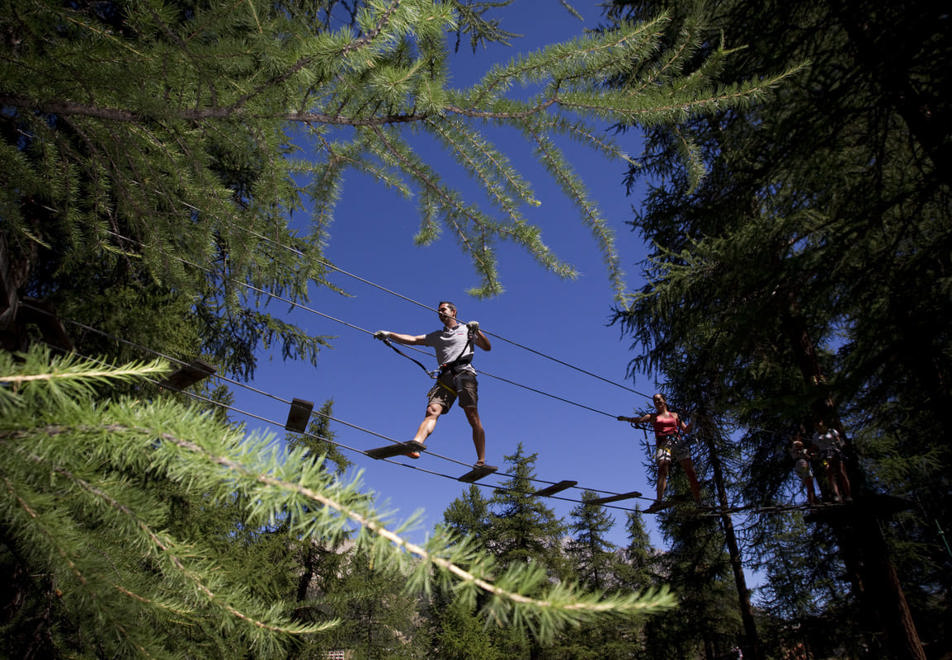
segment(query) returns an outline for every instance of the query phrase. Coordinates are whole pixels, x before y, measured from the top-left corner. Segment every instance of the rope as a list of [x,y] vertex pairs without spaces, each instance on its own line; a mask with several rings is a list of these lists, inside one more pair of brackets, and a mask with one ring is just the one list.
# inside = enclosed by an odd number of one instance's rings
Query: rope
[[[152,379],[145,379],[157,386],[184,394],[189,397],[284,429],[284,423],[209,398],[194,392],[185,391],[172,388]],[[112,340],[165,359],[172,363],[186,365],[185,361],[173,357],[151,348],[75,320],[64,318],[63,321]],[[291,401],[216,373],[211,377],[267,397],[290,407]],[[395,444],[400,444],[399,441],[385,435],[335,417],[314,410],[314,413],[332,421]],[[456,481],[456,476],[389,459],[374,459]],[[307,431],[301,434],[326,442],[331,445],[366,456],[368,452]],[[427,455],[467,468],[472,467],[469,463],[427,450]],[[522,491],[497,484],[476,483],[481,487],[532,495],[533,491]],[[620,493],[593,488],[574,486],[575,490],[587,490],[598,494],[615,495]],[[582,500],[549,495],[550,498],[575,503],[584,504]],[[529,478],[530,483],[551,485],[557,482],[533,478]],[[20,304],[52,317],[50,312],[26,303]],[[75,352],[84,358],[104,365],[108,363],[103,360]],[[516,475],[497,471],[494,476],[513,479]],[[626,511],[635,511],[635,509],[619,506],[606,505],[601,506]]]
[[419,361],[403,352],[395,346],[393,344],[389,338],[384,337],[380,340],[398,354],[410,360],[419,366],[426,374],[432,378],[434,377],[434,371],[427,370],[426,366]]
[[[587,370],[497,334],[484,330],[485,334],[544,358],[614,386],[650,399],[652,396],[616,382]],[[340,268],[323,258],[317,257],[318,261],[329,268],[393,296],[433,312],[439,311],[430,306],[378,284]],[[278,247],[302,257],[306,256],[301,251],[253,231],[236,225],[231,225],[238,229],[249,233]]]
[[[696,510],[695,516],[716,517],[741,513],[762,514],[785,513],[795,511],[821,511],[849,506],[845,503],[815,505],[803,504],[752,505],[723,508],[690,506]],[[152,379],[146,378],[152,385],[181,393],[189,397],[265,423],[284,428],[283,423],[196,393],[170,387]],[[72,319],[61,319],[68,323],[184,366],[186,362],[150,348]],[[212,377],[259,394],[286,405],[291,405],[291,401],[216,373]],[[319,415],[329,420],[393,443],[400,444],[396,439],[352,423],[315,411]],[[419,466],[388,459],[375,459],[435,476],[457,481],[457,477]],[[367,451],[306,431],[300,434],[320,440],[336,447],[367,456]],[[476,482],[477,486],[521,494],[532,495],[534,491],[524,491],[507,487],[498,483],[493,485]],[[427,450],[429,456],[467,467],[468,463]],[[616,492],[578,486],[572,488],[610,496],[621,494]],[[585,504],[583,500],[550,495],[550,499],[580,504]],[[639,510],[607,503],[599,506],[629,512]],[[20,303],[24,306],[52,317],[53,313],[27,303]],[[97,363],[107,365],[106,361],[76,352],[80,356]],[[529,482],[552,485],[557,482],[531,478]],[[513,474],[498,472],[493,476],[515,478]],[[630,499],[654,500],[652,498],[641,496]],[[633,428],[645,429],[632,423]],[[679,510],[685,510],[676,504]]]
[[[233,278],[224,278],[231,282],[303,310],[361,332],[373,336],[374,332],[299,303],[287,298]],[[617,418],[615,414],[600,410],[563,398],[545,392],[487,372],[479,371],[490,377],[557,400],[612,418]],[[174,259],[210,274],[215,274],[210,269],[170,253],[163,253]],[[392,345],[393,350],[416,363],[426,373],[432,378],[432,372],[426,368],[423,364],[402,352]],[[110,234],[119,238],[145,246],[142,242],[111,231],[105,230]],[[432,357],[431,353],[410,347],[424,355]]]

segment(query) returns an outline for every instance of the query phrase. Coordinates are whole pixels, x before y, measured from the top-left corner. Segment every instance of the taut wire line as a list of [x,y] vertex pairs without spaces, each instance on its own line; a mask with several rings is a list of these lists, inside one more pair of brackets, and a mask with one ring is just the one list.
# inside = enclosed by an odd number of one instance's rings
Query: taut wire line
[[[211,399],[200,394],[167,387],[152,379],[145,379],[155,385],[173,391],[177,391],[187,396],[280,428],[284,427],[283,423],[222,402]],[[110,339],[162,358],[172,363],[186,365],[184,361],[105,331],[65,317],[63,321]],[[289,406],[292,402],[284,398],[215,373],[211,377],[248,390]],[[329,420],[396,444],[400,442],[385,435],[346,421],[315,411],[313,412]],[[392,464],[457,481],[455,476],[422,467],[388,459],[374,459],[383,460]],[[367,452],[340,442],[305,431],[302,435],[315,438],[337,447],[367,456]],[[470,467],[469,463],[427,450],[427,455],[465,467]],[[480,483],[476,485],[497,490],[507,490],[515,492],[523,492],[500,485]],[[588,490],[595,493],[613,495],[619,493],[600,489],[572,486],[577,490]],[[547,497],[574,503],[584,503],[581,499],[567,498],[553,495]],[[33,310],[52,316],[49,311],[24,303],[20,303]],[[555,482],[534,478],[530,478],[529,482],[551,485]],[[635,511],[630,508],[606,504],[601,506],[627,511]],[[108,364],[103,360],[78,353],[76,354],[95,362]],[[511,478],[515,478],[512,474],[498,472],[493,476]]]
[[[245,282],[229,277],[227,280],[261,294],[308,312],[372,336],[372,331],[319,311],[311,307]],[[487,376],[525,389],[614,419],[617,415],[590,407],[565,398],[554,395],[478,369],[478,372]],[[165,253],[170,257],[190,266],[211,274],[213,273],[209,268],[195,263],[173,254]],[[415,351],[432,358],[434,354],[413,346],[406,346],[407,349]],[[107,230],[107,232],[119,238],[133,242],[137,242],[141,247],[145,245],[135,240]],[[494,337],[498,336],[491,333],[486,333]]]
[[[820,511],[847,506],[843,504],[829,504],[812,507],[806,504],[781,504],[729,506],[725,509],[718,507],[706,507],[689,515],[711,517],[742,513],[751,514],[769,514],[799,511]],[[282,422],[215,400],[197,393],[169,387],[151,378],[144,379],[160,388],[178,392],[188,397],[284,429]],[[75,320],[63,318],[61,320],[81,328],[181,365],[187,365],[184,361],[145,346]],[[211,376],[289,406],[292,402],[284,398],[234,380],[216,373]],[[395,465],[458,482],[455,476],[415,465],[388,459],[376,459]],[[400,442],[385,435],[346,421],[315,411],[319,415],[329,420],[394,443]],[[299,434],[323,441],[330,445],[367,456],[367,451],[306,431]],[[524,491],[497,484],[477,482],[473,484],[488,489],[532,495],[533,491]],[[466,467],[471,464],[427,450],[427,455]],[[572,489],[608,495],[619,495],[617,492],[572,485]],[[635,512],[640,510],[604,502],[598,506],[628,512]],[[545,496],[551,499],[579,504],[585,504],[583,500],[554,495]],[[109,365],[104,360],[73,351],[77,355],[100,364]],[[20,303],[33,310],[54,317],[50,311],[24,303]],[[557,482],[529,477],[528,482],[552,485]],[[513,474],[497,472],[493,476],[515,478]],[[629,499],[654,500],[645,496],[637,496]],[[57,347],[50,347],[60,351],[64,350]]]
[[[492,337],[569,368],[614,386],[650,399],[653,395],[644,393],[599,375],[580,367],[497,334],[480,328],[484,333]],[[327,267],[391,295],[438,314],[434,308],[341,268],[324,259],[319,257],[320,262]],[[302,257],[305,256],[300,250],[283,244],[252,230],[236,226],[240,230],[247,232],[278,247]]]

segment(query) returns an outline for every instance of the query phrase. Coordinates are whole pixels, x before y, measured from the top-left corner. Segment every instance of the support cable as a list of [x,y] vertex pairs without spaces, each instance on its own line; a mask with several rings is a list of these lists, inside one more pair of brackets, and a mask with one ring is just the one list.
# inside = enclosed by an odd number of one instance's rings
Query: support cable
[[[228,281],[256,292],[318,316],[372,336],[374,332],[317,310],[311,307],[245,282],[229,277],[225,277]],[[516,382],[478,369],[478,372],[487,376],[560,401],[615,419],[617,415],[590,407]],[[188,265],[210,274],[214,274],[210,269],[173,254],[164,253],[168,256]],[[135,242],[144,247],[143,243],[108,230],[106,230],[109,234],[128,241]],[[434,354],[408,345],[407,348],[432,358]],[[421,364],[409,356],[403,356]],[[420,366],[427,371],[424,365]]]
[[[650,399],[652,395],[644,393],[547,354],[497,334],[482,329],[485,334],[544,358],[614,386]],[[430,306],[387,288],[369,280],[340,268],[328,261],[322,257],[317,257],[321,264],[338,272],[391,295],[435,313],[439,311]],[[305,257],[304,253],[297,249],[283,244],[270,238],[248,229],[232,225],[237,228],[301,257]]]
[[[777,504],[773,505],[756,505],[731,507],[724,509],[713,507],[699,508],[688,515],[714,517],[739,513],[756,514],[783,513],[797,511],[822,511],[845,507],[849,504],[827,504],[819,506],[811,506],[807,504]],[[188,397],[283,429],[285,423],[210,398],[197,393],[170,387],[154,379],[144,378],[158,388],[178,392]],[[184,366],[187,362],[72,319],[60,319],[70,324]],[[286,405],[291,405],[291,401],[265,391],[218,374],[212,374],[211,377],[233,384]],[[455,476],[415,465],[388,459],[375,459],[420,472],[458,482]],[[394,443],[400,442],[385,435],[335,417],[315,412],[326,419]],[[299,434],[319,440],[333,446],[367,456],[367,451],[306,431]],[[523,491],[498,484],[494,485],[478,482],[474,485],[489,489],[533,496],[536,491]],[[626,495],[612,491],[576,486],[570,486],[575,489],[614,496]],[[427,450],[428,455],[466,467],[468,463]],[[546,495],[550,499],[585,505],[584,500],[552,495]],[[598,506],[629,512],[641,510],[607,503]],[[107,361],[72,351],[85,359],[105,365],[109,365]],[[553,485],[557,482],[530,477],[529,482]],[[21,304],[41,313],[53,316],[49,311],[25,303]],[[514,478],[513,474],[496,472],[494,476]],[[650,500],[654,499],[638,495],[624,498]],[[51,346],[54,350],[63,351],[60,347]]]
[[[193,392],[168,387],[153,379],[145,379],[158,387],[179,392],[194,399],[202,401],[265,423],[284,428],[284,423],[215,400]],[[66,322],[88,331],[162,358],[170,362],[185,365],[184,361],[132,341],[72,319],[61,319]],[[292,402],[279,396],[240,382],[219,374],[212,374],[212,377],[290,406]],[[329,420],[399,445],[397,440],[358,425],[316,411],[314,412]],[[378,459],[400,466],[457,481],[454,476],[414,465],[387,459]],[[367,456],[366,451],[308,432],[302,434],[322,441],[334,446]],[[427,455],[466,467],[471,465],[465,462],[427,450]],[[576,490],[583,490],[617,496],[616,492],[575,486]],[[478,485],[496,490],[508,490],[514,492],[522,492],[500,485],[480,484]],[[555,496],[548,497],[574,503],[585,503],[581,500]],[[86,359],[103,364],[109,364],[102,360],[75,352]],[[53,316],[50,312],[26,303],[20,303],[35,310]],[[530,479],[528,481],[551,485],[555,482],[538,479]],[[516,475],[496,472],[496,476],[514,478]],[[628,511],[636,510],[625,507],[615,506],[610,508]],[[533,494],[533,490],[523,494]]]

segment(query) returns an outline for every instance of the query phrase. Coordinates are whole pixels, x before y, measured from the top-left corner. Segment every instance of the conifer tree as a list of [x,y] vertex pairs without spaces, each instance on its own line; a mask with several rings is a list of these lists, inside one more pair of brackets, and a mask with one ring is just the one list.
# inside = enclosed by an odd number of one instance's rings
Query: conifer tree
[[[143,378],[168,372],[160,363],[114,367],[35,350],[17,357],[0,352],[0,450],[3,464],[0,512],[2,564],[13,567],[13,593],[5,605],[14,615],[3,629],[4,647],[24,656],[70,654],[151,656],[196,653],[206,657],[235,657],[251,651],[256,657],[283,657],[291,638],[318,634],[338,626],[337,621],[316,615],[309,624],[295,620],[294,590],[279,580],[290,573],[287,566],[277,566],[278,584],[260,571],[264,556],[271,567],[286,560],[275,533],[267,545],[239,542],[264,530],[281,531],[288,548],[299,539],[331,543],[353,535],[360,567],[374,566],[410,590],[454,589],[464,603],[472,603],[478,593],[486,594],[485,615],[518,631],[529,625],[540,641],[551,639],[561,626],[612,613],[623,616],[671,604],[663,593],[651,597],[586,595],[568,584],[552,584],[533,566],[513,565],[496,574],[493,559],[460,539],[441,534],[430,539],[425,547],[412,544],[387,527],[357,483],[342,483],[304,450],[278,451],[268,438],[247,437],[196,407],[185,407],[168,398],[152,398]],[[103,400],[99,392],[117,380],[141,385],[139,399]],[[198,525],[196,515],[181,516],[197,509],[213,512],[215,525]],[[234,512],[229,525],[220,523],[222,504]]]
[[[916,621],[929,622],[949,611],[924,593],[948,592],[947,574],[936,562],[947,561],[934,527],[947,528],[949,444],[934,442],[952,429],[948,325],[952,312],[947,294],[952,240],[947,167],[950,106],[947,93],[952,49],[944,13],[921,1],[885,5],[857,0],[834,6],[819,2],[759,3],[699,3],[706,26],[695,33],[702,47],[744,46],[719,74],[726,81],[806,61],[808,67],[763,104],[708,119],[685,122],[677,132],[650,131],[646,163],[658,182],[634,225],[657,246],[647,266],[650,282],[630,310],[621,312],[643,350],[641,366],[692,374],[691,385],[708,385],[715,409],[742,430],[752,477],[751,504],[774,496],[790,476],[782,460],[792,430],[825,417],[848,441],[851,479],[858,494],[903,496],[916,504],[913,511],[900,515],[902,526],[865,516],[883,514],[880,498],[853,517],[823,522],[838,545],[868,629],[877,630],[865,643],[895,657],[924,657]],[[708,169],[704,180],[667,158],[692,144]],[[630,3],[636,18],[664,8],[679,12],[687,6],[659,3]],[[695,29],[698,19],[681,12],[668,43],[682,40],[680,29]],[[929,643],[949,648],[945,630],[929,626]],[[912,578],[900,588],[899,575]]]
[[590,502],[598,496],[590,491],[584,491],[582,497],[582,503],[571,510],[572,520],[570,527],[573,535],[566,549],[578,580],[589,588],[600,590],[612,589],[616,584],[615,569],[616,563],[615,546],[606,539],[604,535],[611,530],[614,524],[614,518],[601,506]]
[[509,643],[509,635],[501,635],[496,631],[488,629],[476,614],[474,608],[464,603],[447,598],[437,598],[429,611],[428,620],[435,628],[433,635],[433,656],[441,658],[451,658],[463,660],[499,660],[516,655],[511,652],[514,644]]
[[532,480],[535,476],[533,465],[537,457],[536,453],[526,455],[521,441],[514,453],[504,457],[508,465],[507,470],[511,475],[493,495],[490,501],[491,513],[489,535],[491,550],[501,564],[507,566],[530,564],[552,577],[564,575],[561,541],[566,526],[541,499],[532,495]]
[[[449,36],[469,37],[473,46],[508,35],[486,12],[496,3],[440,3],[424,0],[355,3],[247,2],[16,2],[4,0],[0,14],[0,193],[3,347],[23,348],[25,324],[10,319],[43,298],[68,319],[106,332],[76,332],[79,352],[128,360],[139,345],[185,361],[200,355],[241,379],[254,375],[256,346],[278,343],[285,358],[313,360],[326,342],[267,312],[268,300],[305,301],[311,285],[325,286],[324,241],[349,168],[419,200],[419,242],[426,245],[444,231],[455,239],[477,272],[476,296],[501,292],[493,248],[501,240],[514,241],[560,277],[574,274],[570,266],[550,252],[521,209],[541,202],[484,128],[498,122],[518,129],[562,188],[604,252],[609,276],[621,297],[621,279],[610,231],[556,144],[558,137],[577,138],[612,159],[627,158],[594,122],[662,122],[755,99],[782,77],[716,88],[704,74],[682,82],[632,65],[656,51],[665,16],[524,54],[488,72],[470,89],[449,88]],[[163,400],[141,404],[143,382],[116,378],[95,397],[81,387],[67,394],[33,356],[27,375],[50,387],[28,385],[4,401],[22,414],[3,416],[5,443],[4,561],[21,580],[42,576],[29,593],[36,608],[61,591],[42,626],[42,648],[107,654],[174,653],[182,621],[190,622],[189,641],[212,655],[231,656],[240,644],[262,656],[283,653],[285,637],[321,628],[293,619],[291,602],[268,607],[280,585],[262,584],[246,589],[240,575],[254,557],[271,556],[282,532],[332,545],[344,535],[322,495],[330,492],[365,537],[376,538],[374,554],[402,563],[380,548],[392,542],[462,580],[461,593],[483,589],[490,617],[520,621],[538,600],[507,607],[508,584],[547,594],[548,589],[514,568],[491,587],[481,559],[468,574],[442,555],[471,561],[467,544],[449,544],[435,552],[400,542],[367,511],[367,498],[334,482],[333,473],[302,446],[277,460],[211,416]],[[488,209],[464,198],[419,154],[416,131],[435,137],[488,192]],[[206,525],[247,530],[249,554],[235,558],[225,536],[206,538],[190,514],[169,539],[156,532],[173,514],[223,507]],[[544,637],[566,618],[584,618],[597,608],[560,609],[566,593],[558,590],[532,625]],[[642,81],[640,93],[606,88],[602,79],[619,75]],[[63,495],[49,480],[76,497],[72,508],[56,508]],[[419,584],[428,569],[403,567]],[[125,611],[113,602],[117,590],[130,600]],[[303,231],[291,224],[311,207]],[[528,95],[509,91],[518,82],[530,86]],[[4,361],[13,383],[24,374]]]
[[[603,251],[609,275],[619,295],[623,290],[611,232],[558,146],[559,136],[579,140],[610,159],[628,158],[597,126],[597,122],[659,122],[755,98],[774,80],[714,89],[695,79],[688,86],[644,72],[639,94],[604,87],[603,78],[622,74],[655,49],[665,17],[553,45],[491,69],[470,89],[451,88],[449,35],[470,36],[473,44],[507,39],[508,33],[486,12],[503,3],[409,0],[345,3],[267,2],[147,3],[36,1],[26,5],[6,0],[0,16],[0,81],[3,232],[18,291],[47,298],[70,318],[87,323],[123,318],[111,328],[125,338],[162,350],[171,344],[188,353],[171,329],[132,319],[127,309],[139,289],[154,290],[166,318],[182,318],[182,305],[190,310],[189,338],[210,358],[223,370],[247,377],[254,370],[254,347],[276,341],[287,358],[313,360],[327,338],[313,337],[265,310],[270,294],[295,303],[307,300],[309,284],[326,285],[323,248],[347,170],[356,170],[418,202],[420,221],[417,243],[429,244],[443,233],[452,236],[477,273],[476,296],[502,292],[493,247],[500,241],[513,241],[558,276],[572,277],[575,270],[546,247],[539,228],[528,223],[523,209],[542,203],[499,145],[491,143],[487,127],[498,124],[516,127],[579,212]],[[466,198],[420,154],[416,133],[431,135],[488,194],[488,208]],[[291,225],[291,213],[303,218],[304,229]],[[511,91],[524,83],[529,93]]]
[[[613,517],[602,506],[590,502],[597,497],[591,490],[582,493],[582,502],[572,510],[570,528],[573,534],[566,547],[566,556],[578,581],[586,587],[600,591],[630,591],[643,594],[651,589],[652,585],[645,583],[636,586],[625,578],[631,578],[630,567],[625,564],[622,552],[604,537],[614,525]],[[556,651],[570,657],[628,658],[637,656],[642,650],[641,640],[644,622],[639,616],[622,622],[594,622],[562,636]]]
[[676,614],[646,621],[646,645],[655,658],[671,653],[670,644],[686,657],[702,653],[707,657],[726,654],[741,637],[743,630],[738,612],[736,591],[730,577],[730,566],[723,544],[723,537],[714,518],[695,515],[688,506],[681,509],[675,507],[660,515],[662,531],[671,544],[659,562],[661,574],[678,599],[679,606]]
[[451,531],[460,536],[470,536],[483,545],[488,545],[490,524],[490,516],[489,501],[483,497],[480,488],[472,484],[460,497],[451,502],[443,514],[443,522]]
[[416,594],[409,593],[404,589],[406,577],[399,572],[374,568],[371,553],[363,548],[343,554],[335,575],[325,577],[318,601],[324,616],[337,620],[341,623],[310,645],[309,652],[320,651],[346,650],[361,658],[424,658],[429,645]]
[[632,591],[641,592],[660,586],[662,582],[655,566],[657,555],[653,548],[640,511],[629,511],[626,517],[626,528],[628,543],[624,550],[624,561],[620,569],[619,578],[621,584],[624,588]]
[[328,460],[333,463],[335,473],[339,475],[343,474],[352,463],[335,443],[336,434],[332,429],[330,423],[333,416],[333,401],[329,400],[324,403],[313,416],[308,426],[306,434],[290,434],[288,442],[290,448],[305,447],[316,461],[320,456],[321,464],[326,466]]

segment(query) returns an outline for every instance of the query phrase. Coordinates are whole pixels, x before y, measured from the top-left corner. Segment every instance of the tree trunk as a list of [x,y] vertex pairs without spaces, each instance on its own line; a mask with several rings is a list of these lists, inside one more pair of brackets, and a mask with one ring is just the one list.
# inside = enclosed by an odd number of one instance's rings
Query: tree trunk
[[[750,592],[747,586],[740,552],[730,514],[725,513],[720,518],[724,533],[736,586],[740,611],[745,633],[745,650],[753,660],[762,660],[763,653],[750,601]],[[699,414],[698,422],[704,422],[704,437],[707,444],[719,506],[724,510],[728,510],[729,504],[723,476],[723,468],[713,440],[715,429],[706,416]]]

